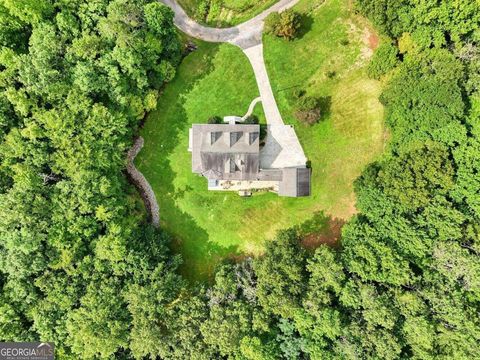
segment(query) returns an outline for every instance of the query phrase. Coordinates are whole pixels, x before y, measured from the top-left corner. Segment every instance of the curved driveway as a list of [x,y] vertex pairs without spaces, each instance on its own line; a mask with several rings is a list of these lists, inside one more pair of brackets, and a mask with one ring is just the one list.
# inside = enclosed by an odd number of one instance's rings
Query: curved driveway
[[253,68],[268,126],[266,143],[261,152],[261,168],[305,167],[306,158],[293,128],[284,124],[273,93],[266,68],[263,55],[262,33],[265,19],[270,13],[283,11],[294,6],[300,0],[281,0],[255,17],[239,25],[228,28],[214,28],[203,26],[190,19],[180,5],[174,0],[158,0],[162,3],[170,7],[175,13],[174,23],[183,32],[192,37],[209,42],[226,42],[240,47],[248,58]]
[[181,6],[174,0],[158,0],[169,7],[175,12],[175,25],[182,31],[190,36],[209,42],[228,42],[244,49],[261,43],[261,38],[263,27],[263,22],[268,15],[273,12],[280,12],[293,6],[300,0],[281,0],[255,17],[239,25],[229,28],[212,28],[201,25],[190,19]]

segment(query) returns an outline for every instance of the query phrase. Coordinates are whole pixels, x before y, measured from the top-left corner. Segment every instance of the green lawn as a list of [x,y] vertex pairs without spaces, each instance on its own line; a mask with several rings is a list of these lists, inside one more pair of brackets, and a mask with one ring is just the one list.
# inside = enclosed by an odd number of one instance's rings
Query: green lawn
[[[279,0],[193,0],[178,0],[180,4],[191,17],[204,24],[217,27],[226,27],[236,25],[249,19],[260,13],[274,4]],[[210,2],[210,6],[205,6],[203,5]]]
[[[285,121],[294,125],[313,168],[311,197],[298,199],[280,198],[273,194],[259,194],[247,199],[238,197],[235,193],[222,193],[208,192],[206,180],[191,173],[191,159],[188,151],[188,129],[191,123],[204,122],[212,115],[241,115],[245,113],[251,100],[258,96],[252,69],[240,50],[230,45],[213,45],[200,42],[198,50],[187,57],[181,65],[175,79],[167,86],[159,101],[158,110],[150,114],[142,131],[146,146],[137,159],[138,167],[152,184],[160,204],[162,225],[175,236],[174,248],[183,255],[185,262],[183,272],[192,279],[205,279],[221,259],[249,254],[260,255],[265,241],[272,238],[277,230],[299,224],[312,217],[315,212],[322,211],[333,217],[347,219],[355,212],[352,183],[364,166],[373,160],[383,149],[383,110],[378,101],[380,84],[366,78],[365,68],[369,51],[365,46],[365,24],[350,13],[344,0],[330,0],[320,7],[315,1],[302,0],[297,7],[305,15],[305,25],[310,29],[298,40],[289,42],[269,37],[264,38],[267,65],[278,102]],[[310,94],[332,99],[330,111],[319,124],[309,128],[297,123],[293,116],[293,89],[305,89]],[[335,71],[335,76],[331,79],[326,76],[326,71]],[[263,118],[260,104],[255,110]]]
[[[349,11],[347,1],[339,0],[329,0],[319,6],[324,1],[309,1],[303,0],[295,8],[304,14],[304,34],[299,41],[288,42],[269,36],[264,37],[265,57],[273,89],[281,112],[285,122],[295,125],[297,133],[314,170],[313,183],[313,203],[335,217],[347,218],[355,212],[352,183],[364,166],[372,161],[376,155],[383,150],[384,137],[383,122],[383,109],[378,100],[381,88],[378,82],[367,78],[366,67],[371,51],[368,47],[368,36],[369,28],[364,19],[356,17]],[[307,94],[323,98],[330,102],[330,113],[318,124],[312,127],[299,124],[294,117],[294,97],[293,92],[297,89],[307,90]],[[332,78],[327,77],[328,72],[336,73]]]

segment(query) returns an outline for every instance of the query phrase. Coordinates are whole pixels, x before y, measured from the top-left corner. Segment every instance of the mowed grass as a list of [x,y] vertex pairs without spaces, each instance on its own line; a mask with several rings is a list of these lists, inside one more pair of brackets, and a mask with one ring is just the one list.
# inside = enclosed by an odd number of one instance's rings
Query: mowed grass
[[[211,115],[223,116],[235,114],[242,115],[246,112],[251,101],[259,95],[252,69],[240,50],[230,45],[218,45],[198,42],[198,50],[186,57],[178,70],[177,76],[165,89],[160,98],[157,109],[149,115],[141,134],[145,140],[145,145],[136,160],[136,164],[150,182],[156,194],[160,207],[162,226],[175,237],[174,249],[182,254],[185,261],[184,271],[190,277],[203,279],[211,273],[215,265],[225,256],[238,253],[241,240],[238,236],[233,236],[238,228],[238,218],[244,211],[261,203],[260,199],[249,202],[231,193],[220,194],[207,191],[206,180],[191,173],[191,156],[188,150],[188,130],[191,124],[206,122]],[[260,106],[256,106],[255,113],[260,119],[264,117]]]
[[[355,212],[355,200],[353,190],[353,182],[365,165],[373,161],[376,155],[382,152],[384,143],[383,108],[378,100],[381,90],[380,83],[367,78],[366,69],[372,50],[368,46],[369,35],[375,36],[364,19],[353,15],[347,1],[340,0],[314,1],[303,0],[297,5],[296,10],[303,14],[303,25],[301,38],[295,41],[287,42],[272,36],[264,36],[265,59],[278,105],[285,122],[294,125],[307,156],[312,163],[313,172],[312,183],[312,201],[316,207],[335,217],[347,219]],[[331,105],[324,110],[323,118],[317,125],[307,126],[295,120],[295,90],[305,90],[308,95],[319,97]]]
[[279,0],[211,0],[211,7],[204,7],[205,1],[203,0],[178,0],[179,4],[183,7],[190,17],[194,18],[200,22],[210,26],[223,27],[233,26],[248,20],[276,3]]
[[[383,150],[383,110],[378,101],[381,86],[364,75],[368,51],[364,48],[363,35],[364,24],[350,13],[344,0],[331,0],[320,6],[314,1],[303,0],[296,8],[305,14],[305,24],[308,29],[299,40],[288,42],[268,36],[265,39],[265,56],[274,91],[285,121],[295,126],[301,142],[312,164],[312,196],[307,198],[282,198],[270,193],[257,193],[251,198],[241,198],[235,193],[208,192],[206,179],[191,173],[191,156],[188,152],[188,129],[192,123],[204,123],[210,116],[241,115],[245,113],[250,103],[259,94],[249,62],[239,49],[229,45],[216,45],[199,42],[198,50],[186,57],[179,69],[176,78],[165,88],[156,111],[150,114],[141,134],[145,139],[145,146],[137,159],[137,165],[151,183],[159,201],[162,226],[174,236],[173,248],[184,256],[183,273],[192,280],[205,280],[223,258],[262,254],[265,242],[272,239],[278,230],[300,224],[309,219],[320,210],[335,218],[348,219],[355,211],[355,201],[352,184],[363,168]],[[308,127],[297,123],[294,117],[293,90],[306,89],[307,94],[331,98],[330,110],[318,125]],[[263,119],[261,104],[254,111]],[[335,77],[326,77],[326,71],[335,71]]]

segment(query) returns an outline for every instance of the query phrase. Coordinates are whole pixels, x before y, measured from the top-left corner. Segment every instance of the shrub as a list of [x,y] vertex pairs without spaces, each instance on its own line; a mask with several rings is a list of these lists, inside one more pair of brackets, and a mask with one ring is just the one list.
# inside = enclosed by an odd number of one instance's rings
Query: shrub
[[255,115],[251,115],[249,116],[245,119],[244,124],[259,124],[259,120],[257,116]]
[[205,21],[209,13],[210,9],[210,0],[201,0],[198,5],[194,16],[196,20]]
[[295,114],[298,120],[309,125],[313,125],[319,121],[321,116],[321,108],[319,99],[315,97],[308,96],[304,96],[299,98],[297,102]]
[[213,116],[208,119],[208,124],[222,124],[223,122],[222,118],[218,116]]
[[300,14],[292,10],[287,10],[281,13],[276,12],[272,13],[266,18],[265,23],[265,32],[271,34],[290,40],[294,39],[298,33],[301,26],[301,19]]
[[277,29],[278,25],[280,22],[280,13],[276,12],[272,12],[267,16],[265,20],[264,31],[265,32],[269,34],[276,34]]
[[157,91],[151,90],[149,91],[148,91],[144,99],[144,107],[146,112],[152,111],[152,110],[156,109],[157,105],[158,95]]
[[260,125],[260,142],[263,143],[267,135],[267,125]]
[[295,89],[293,92],[293,96],[297,99],[301,98],[302,97],[306,94],[306,91],[303,89]]
[[330,79],[334,78],[336,76],[336,72],[334,71],[327,71],[326,74],[326,76]]
[[378,47],[376,51],[373,56],[372,60],[368,66],[368,74],[370,78],[378,79],[387,73],[395,67],[398,61],[397,57],[398,53],[398,49],[394,45],[390,43],[384,43]]

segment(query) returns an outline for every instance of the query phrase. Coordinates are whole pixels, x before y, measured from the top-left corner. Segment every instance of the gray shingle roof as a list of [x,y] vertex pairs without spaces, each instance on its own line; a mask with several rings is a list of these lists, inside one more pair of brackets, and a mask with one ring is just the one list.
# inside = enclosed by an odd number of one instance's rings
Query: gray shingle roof
[[220,180],[246,180],[279,181],[279,196],[297,197],[309,196],[311,191],[311,169],[306,168],[260,169],[259,152],[259,143],[260,125],[233,124],[194,124],[191,130],[192,172],[205,176],[209,181]]
[[209,179],[236,180],[252,180],[256,179],[259,169],[259,125],[205,124],[194,124],[192,127],[192,171],[201,174]]
[[283,196],[292,197],[301,197],[310,195],[311,185],[310,177],[311,175],[311,169],[307,168],[287,168],[283,170],[283,176],[282,180],[279,185],[279,195]]

